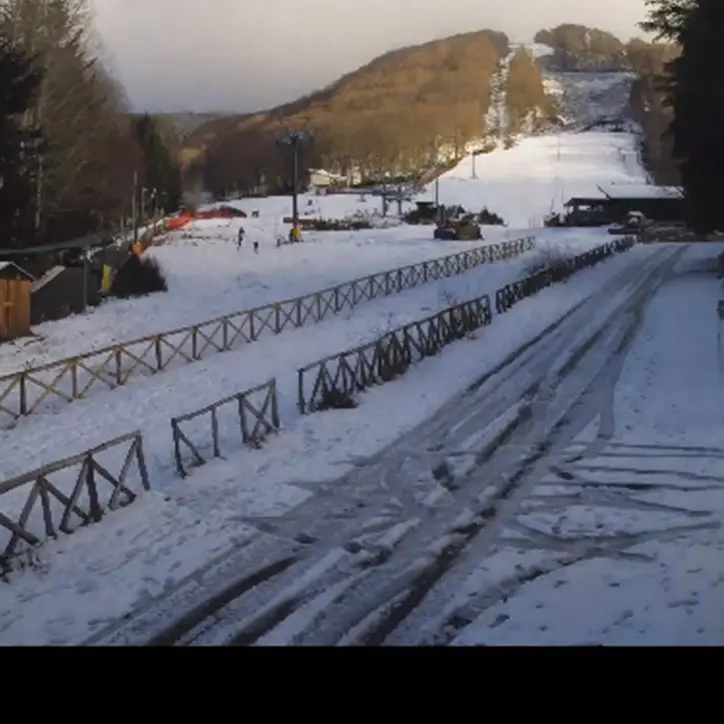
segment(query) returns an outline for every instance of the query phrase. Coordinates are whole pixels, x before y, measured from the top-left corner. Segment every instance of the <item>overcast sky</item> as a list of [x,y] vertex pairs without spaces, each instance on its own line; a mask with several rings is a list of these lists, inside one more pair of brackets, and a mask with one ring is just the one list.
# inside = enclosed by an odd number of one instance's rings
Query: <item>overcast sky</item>
[[252,111],[276,105],[323,86],[387,50],[460,32],[488,28],[504,30],[512,40],[529,41],[538,29],[571,21],[610,30],[623,39],[639,33],[634,24],[644,17],[644,0],[364,0],[104,0],[94,0],[96,22],[112,67],[124,85],[135,109],[152,111],[211,110]]

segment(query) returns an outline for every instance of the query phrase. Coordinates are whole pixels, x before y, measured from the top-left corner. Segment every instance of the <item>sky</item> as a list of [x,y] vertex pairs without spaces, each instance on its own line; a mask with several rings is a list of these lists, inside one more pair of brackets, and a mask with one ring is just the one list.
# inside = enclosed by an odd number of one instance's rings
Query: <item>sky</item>
[[605,0],[597,3],[578,0],[364,0],[158,0],[93,0],[96,28],[103,43],[105,60],[123,85],[135,110],[162,111],[252,111],[268,108],[320,88],[388,50],[461,32],[490,28],[506,32],[513,41],[530,41],[537,30],[569,21],[609,30],[624,40],[640,34],[635,25],[644,17],[644,0]]

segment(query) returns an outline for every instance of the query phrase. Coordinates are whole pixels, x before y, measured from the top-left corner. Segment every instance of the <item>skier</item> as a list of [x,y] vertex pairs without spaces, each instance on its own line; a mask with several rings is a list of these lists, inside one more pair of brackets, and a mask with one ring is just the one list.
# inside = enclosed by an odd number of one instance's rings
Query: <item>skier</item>
[[254,241],[253,244],[253,248],[254,252],[258,254],[259,244],[259,242],[258,241]]
[[238,230],[237,245],[237,249],[238,251],[241,247],[243,243],[245,232],[245,231],[242,225]]

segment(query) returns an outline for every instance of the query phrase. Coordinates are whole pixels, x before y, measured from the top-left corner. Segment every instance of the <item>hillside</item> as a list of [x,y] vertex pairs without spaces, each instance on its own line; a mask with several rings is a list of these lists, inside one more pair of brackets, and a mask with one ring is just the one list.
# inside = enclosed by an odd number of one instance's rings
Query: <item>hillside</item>
[[[640,103],[637,119],[649,136],[665,113],[653,92],[653,80],[671,53],[671,46],[634,39],[625,43],[609,33],[580,25],[568,24],[536,33],[536,43],[513,47],[504,33],[490,30],[471,32],[391,51],[343,77],[324,89],[272,109],[251,114],[173,120],[188,132],[181,142],[180,156],[188,178],[217,195],[260,190],[286,192],[291,188],[290,158],[278,142],[283,133],[302,130],[310,133],[304,147],[301,167],[303,177],[309,167],[321,167],[347,176],[352,170],[371,180],[386,172],[417,177],[435,167],[446,166],[465,155],[471,141],[481,141],[488,148],[517,135],[543,132],[572,114],[580,125],[597,122],[608,108],[618,119],[629,113],[631,86],[637,76],[645,80],[646,103]],[[640,117],[645,107],[658,118],[654,124]],[[657,142],[652,136],[647,142],[658,149]],[[639,97],[643,88],[634,84]]]
[[[304,168],[317,165],[346,174],[353,167],[370,177],[387,170],[418,173],[436,162],[442,148],[446,150],[446,158],[461,158],[468,142],[486,135],[485,118],[490,105],[492,79],[511,50],[506,35],[495,31],[481,30],[392,51],[338,80],[328,88],[266,112],[217,120],[200,126],[185,141],[183,154],[187,166],[203,168],[204,181],[209,190],[219,193],[231,188],[247,189],[262,185],[289,187],[289,162],[277,144],[278,137],[287,130],[311,130],[314,140],[305,147]],[[521,106],[519,118],[528,117],[541,98],[543,84],[535,66],[518,57],[515,81]]]
[[203,112],[176,112],[172,113],[165,113],[159,114],[160,117],[169,121],[172,125],[178,138],[183,141],[201,126],[228,118],[229,113]]

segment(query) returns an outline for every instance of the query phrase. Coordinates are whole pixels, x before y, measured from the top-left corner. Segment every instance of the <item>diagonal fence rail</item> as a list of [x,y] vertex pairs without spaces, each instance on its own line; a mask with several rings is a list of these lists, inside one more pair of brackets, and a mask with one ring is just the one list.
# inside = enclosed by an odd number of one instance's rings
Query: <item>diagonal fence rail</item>
[[354,406],[353,396],[372,386],[388,382],[405,373],[409,367],[427,357],[434,356],[445,346],[492,322],[490,299],[487,294],[476,299],[448,308],[437,314],[411,323],[388,333],[372,342],[317,361],[298,370],[298,408],[301,414],[328,409]]
[[[172,418],[171,423],[175,463],[178,474],[184,478],[188,476],[188,467],[204,465],[209,447],[211,456],[221,458],[221,441],[235,437],[249,447],[260,447],[269,434],[280,428],[276,380],[272,379],[264,384],[224,398],[196,411]],[[206,425],[188,425],[194,422],[202,422],[201,417]]]
[[495,292],[496,311],[500,314],[508,311],[519,302],[558,282],[564,281],[581,269],[592,267],[609,257],[613,255],[630,249],[637,243],[635,237],[625,237],[607,243],[570,258],[556,261],[556,263],[522,279],[508,284]]
[[[451,307],[433,316],[412,323],[386,334],[374,341],[316,361],[298,370],[298,409],[303,414],[329,409],[355,407],[354,396],[372,386],[385,383],[406,372],[412,364],[435,354],[443,347],[492,322],[491,304],[487,294],[479,298]],[[496,312],[501,315],[522,300],[557,282],[563,281],[581,269],[591,267],[608,257],[631,248],[636,242],[634,238],[629,237],[610,242],[541,270],[495,291]]]
[[[80,527],[102,520],[106,511],[123,507],[133,502],[142,490],[150,490],[149,475],[145,460],[141,432],[135,432],[108,441],[78,455],[66,458],[0,483],[0,573],[9,571],[17,558],[59,534],[71,534]],[[171,419],[173,448],[178,476],[188,477],[191,466],[204,464],[209,456],[221,457],[221,444],[237,440],[251,448],[259,448],[266,439],[280,428],[276,379],[217,401],[200,409]]]
[[390,295],[436,280],[462,274],[481,265],[515,257],[534,248],[535,240],[530,237],[496,244],[488,244],[447,256],[356,279],[318,292],[220,317],[209,321],[149,336],[0,376],[0,426],[11,426],[21,417],[36,414],[48,408],[86,398],[97,390],[118,388],[137,376],[158,374],[174,366],[192,363],[211,355],[253,342],[265,335],[277,335],[288,329],[298,328],[354,308],[363,302]]
[[[126,506],[135,500],[139,491],[133,489],[130,477],[135,468],[136,478],[142,489],[149,490],[150,486],[143,450],[141,433],[136,432],[114,439],[76,456],[70,457],[0,483],[0,569],[7,570],[11,558],[61,533],[71,533],[79,527],[101,521],[106,511]],[[100,459],[102,454],[109,451],[121,456],[120,464],[113,466]],[[114,466],[118,472],[110,472]],[[15,514],[6,512],[15,509]]]

